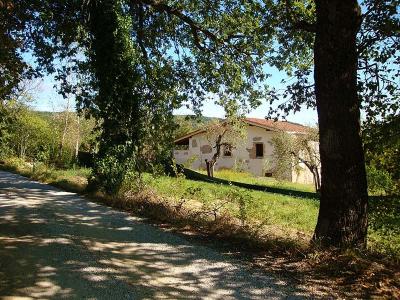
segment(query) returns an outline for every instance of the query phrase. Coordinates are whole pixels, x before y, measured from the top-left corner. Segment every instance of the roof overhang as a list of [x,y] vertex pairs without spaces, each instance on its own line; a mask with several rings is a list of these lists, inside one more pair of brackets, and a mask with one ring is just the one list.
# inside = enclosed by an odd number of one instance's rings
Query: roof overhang
[[278,129],[268,126],[259,124],[248,120],[245,120],[243,121],[251,126],[254,126],[265,129],[272,131],[279,131]]
[[[188,141],[192,136],[205,132],[205,130],[203,129],[199,129],[194,131],[193,131],[175,140],[174,143],[178,145],[183,144],[187,144],[188,142]],[[187,143],[186,142],[187,139]]]

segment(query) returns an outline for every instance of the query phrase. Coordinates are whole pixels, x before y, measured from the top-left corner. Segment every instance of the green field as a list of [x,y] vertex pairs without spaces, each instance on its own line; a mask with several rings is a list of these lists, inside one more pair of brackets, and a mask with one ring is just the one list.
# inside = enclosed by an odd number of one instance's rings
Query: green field
[[[232,181],[240,182],[254,185],[258,185],[268,187],[280,188],[292,190],[297,191],[311,192],[315,192],[314,185],[310,184],[302,184],[289,182],[287,181],[277,180],[271,177],[256,177],[250,173],[242,172],[237,172],[232,170],[225,169],[214,172],[214,177],[227,180]],[[206,171],[198,171],[203,174],[207,174]]]
[[[299,198],[283,195],[250,190],[242,188],[226,185],[189,180],[181,178],[174,178],[162,176],[153,178],[147,175],[147,183],[157,191],[157,193],[165,197],[171,197],[177,201],[185,196],[197,201],[205,205],[211,206],[224,200],[230,202],[226,205],[226,209],[236,217],[239,213],[239,206],[235,201],[235,194],[242,194],[247,202],[246,211],[249,221],[256,221],[261,222],[267,226],[277,226],[282,230],[292,231],[294,230],[303,232],[311,235],[316,223],[319,204],[315,199]],[[230,196],[232,201],[228,201]]]

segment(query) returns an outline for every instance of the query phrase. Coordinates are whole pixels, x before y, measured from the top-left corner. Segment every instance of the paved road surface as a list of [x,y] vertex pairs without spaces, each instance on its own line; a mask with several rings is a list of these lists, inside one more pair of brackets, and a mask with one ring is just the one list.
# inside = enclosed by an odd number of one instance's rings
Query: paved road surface
[[289,289],[282,280],[246,268],[211,249],[193,244],[172,233],[165,232],[150,225],[142,223],[139,219],[118,211],[90,202],[75,194],[62,191],[47,185],[31,181],[17,175],[0,171],[0,299],[91,299],[280,299],[299,295],[301,289],[293,288]]

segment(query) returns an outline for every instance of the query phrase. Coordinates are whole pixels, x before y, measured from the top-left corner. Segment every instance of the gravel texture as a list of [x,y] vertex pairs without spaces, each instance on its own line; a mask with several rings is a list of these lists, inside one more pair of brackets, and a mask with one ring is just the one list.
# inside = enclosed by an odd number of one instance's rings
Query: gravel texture
[[18,175],[0,171],[0,299],[84,299],[285,299],[302,297],[301,292],[281,279],[247,268],[240,264],[209,248],[193,244],[172,233],[166,232],[144,223],[138,218],[89,201],[73,193],[65,192],[45,184],[32,181]]

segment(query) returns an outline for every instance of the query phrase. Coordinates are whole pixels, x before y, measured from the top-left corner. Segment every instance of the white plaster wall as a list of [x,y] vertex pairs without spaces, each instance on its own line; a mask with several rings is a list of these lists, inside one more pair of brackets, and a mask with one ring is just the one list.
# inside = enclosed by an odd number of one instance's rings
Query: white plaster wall
[[292,182],[309,184],[313,184],[314,182],[313,175],[309,170],[304,164],[299,164],[299,166],[297,166],[301,168],[293,168],[292,173]]
[[[292,181],[294,182],[301,183],[314,184],[314,178],[312,172],[307,168],[305,164],[302,163],[298,166],[300,167],[300,171],[298,170],[299,168],[294,168],[292,171]],[[311,147],[314,148],[314,153],[319,153],[319,144],[316,142],[310,142]]]
[[181,164],[183,164],[188,160],[189,156],[189,150],[174,150],[174,156],[176,163]]
[[[257,176],[264,176],[265,171],[264,166],[266,160],[272,161],[273,147],[271,143],[272,132],[255,126],[248,126],[246,140],[236,145],[235,149],[232,150],[232,157],[222,156],[217,160],[217,162],[215,166],[216,170],[225,168],[230,169],[235,167],[235,164],[243,168],[243,170],[251,173]],[[215,152],[213,148],[211,153],[205,153],[201,151],[202,147],[210,144],[203,132],[194,136],[189,139],[189,151],[179,150],[175,150],[174,153],[175,158],[178,163],[184,163],[190,160],[194,160],[190,167],[194,169],[206,169],[205,159],[210,160]],[[264,157],[260,158],[250,158],[249,152],[255,142],[264,144]]]

